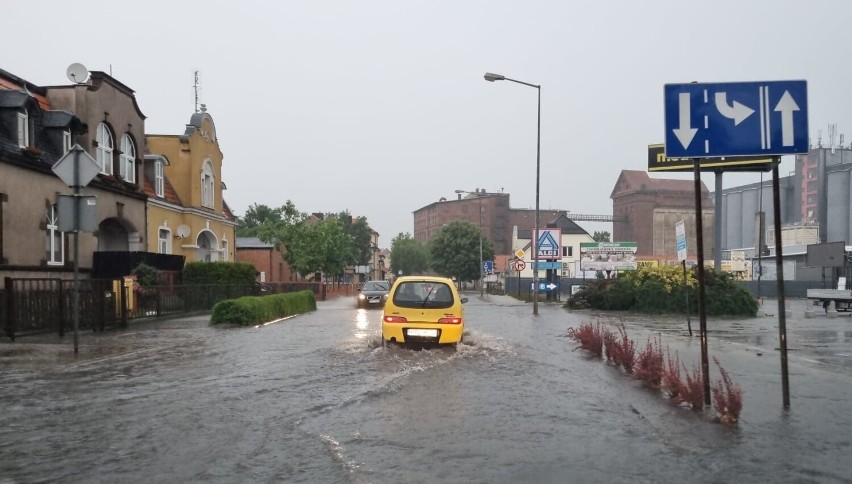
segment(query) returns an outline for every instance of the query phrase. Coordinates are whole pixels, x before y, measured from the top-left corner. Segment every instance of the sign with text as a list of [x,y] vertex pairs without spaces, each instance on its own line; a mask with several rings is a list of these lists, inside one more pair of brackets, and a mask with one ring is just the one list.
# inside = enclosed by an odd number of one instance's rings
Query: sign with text
[[679,220],[676,224],[676,242],[677,258],[679,261],[683,261],[687,259],[687,241],[685,227],[685,223],[683,220]]
[[[538,240],[534,245],[533,250],[533,254],[538,253],[538,260],[561,260],[562,256],[561,243],[561,228],[545,228],[539,230]],[[535,231],[533,228],[531,237],[535,238]]]
[[580,242],[581,264],[582,271],[602,271],[635,270],[637,267],[636,254],[638,247],[637,242],[600,242],[598,243]]

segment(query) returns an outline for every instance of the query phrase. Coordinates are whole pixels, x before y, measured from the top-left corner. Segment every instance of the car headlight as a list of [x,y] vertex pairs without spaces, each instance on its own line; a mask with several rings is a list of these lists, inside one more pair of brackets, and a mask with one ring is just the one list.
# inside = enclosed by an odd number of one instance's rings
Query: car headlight
[[360,294],[359,294],[358,298],[362,300],[366,299],[366,296],[362,293]]

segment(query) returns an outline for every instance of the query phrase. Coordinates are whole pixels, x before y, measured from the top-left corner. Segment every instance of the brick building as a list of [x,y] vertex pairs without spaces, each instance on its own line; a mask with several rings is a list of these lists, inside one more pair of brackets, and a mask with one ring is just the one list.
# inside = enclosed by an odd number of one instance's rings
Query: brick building
[[[688,257],[693,258],[697,257],[694,180],[651,179],[645,171],[622,170],[610,197],[613,201],[613,231],[612,236],[614,242],[636,242],[638,246],[637,257],[651,257],[666,260],[676,260],[675,227],[679,220],[684,220],[687,234]],[[707,187],[701,182],[703,237],[705,258],[712,259],[714,251],[714,206]]]
[[[414,211],[414,239],[424,245],[444,225],[457,220],[463,220],[481,228],[484,234],[494,245],[496,254],[504,255],[513,253],[513,231],[516,226],[519,231],[530,231],[535,226],[535,211],[531,209],[511,209],[510,204],[510,196],[506,193],[490,193],[483,189],[477,189],[463,197],[460,193],[454,201],[442,198],[438,201]],[[566,214],[567,210],[539,209],[539,221],[542,228],[562,215]]]

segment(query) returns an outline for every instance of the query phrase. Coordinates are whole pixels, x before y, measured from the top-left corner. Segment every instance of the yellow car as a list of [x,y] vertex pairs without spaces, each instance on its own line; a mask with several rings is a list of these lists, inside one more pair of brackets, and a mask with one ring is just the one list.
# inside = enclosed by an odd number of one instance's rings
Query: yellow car
[[402,276],[395,281],[385,304],[382,316],[382,343],[450,344],[455,345],[460,342],[464,331],[464,312],[462,304],[467,302],[467,298],[460,297],[453,280],[443,277],[419,276]]

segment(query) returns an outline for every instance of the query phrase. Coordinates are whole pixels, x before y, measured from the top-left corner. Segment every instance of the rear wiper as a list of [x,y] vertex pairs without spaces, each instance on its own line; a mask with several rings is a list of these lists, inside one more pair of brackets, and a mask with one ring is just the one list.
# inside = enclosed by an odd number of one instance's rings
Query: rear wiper
[[426,305],[429,299],[428,299],[432,292],[435,288],[433,288],[435,287],[431,288],[424,298],[422,306],[424,309]]

